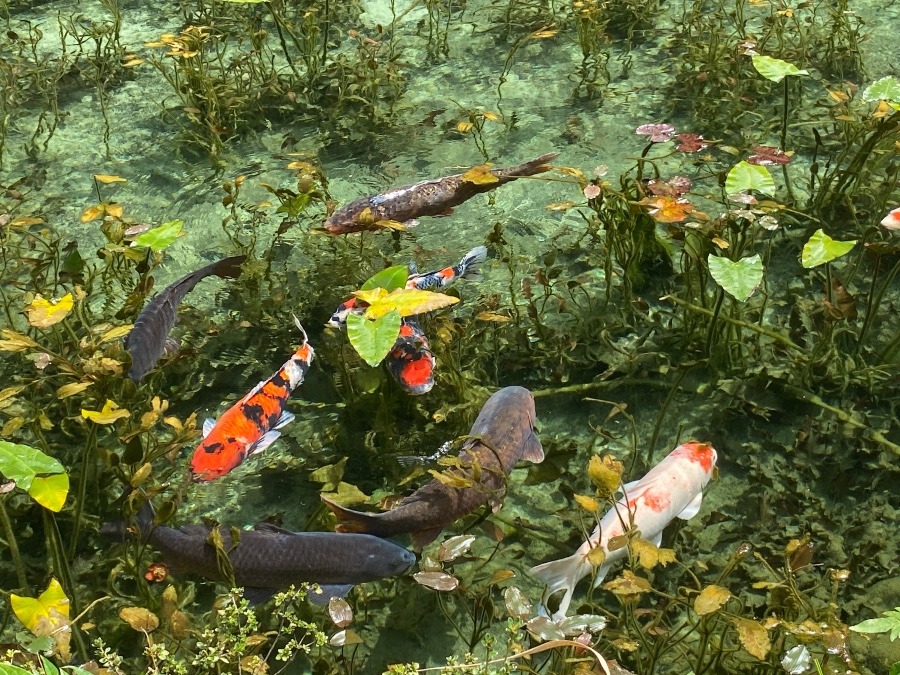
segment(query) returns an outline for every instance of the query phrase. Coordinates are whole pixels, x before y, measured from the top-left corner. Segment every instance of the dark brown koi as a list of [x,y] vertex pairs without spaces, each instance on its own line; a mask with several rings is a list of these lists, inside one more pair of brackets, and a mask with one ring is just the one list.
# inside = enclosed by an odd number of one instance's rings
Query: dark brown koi
[[195,287],[198,282],[209,276],[236,278],[240,275],[240,267],[246,258],[246,255],[237,255],[214,262],[179,279],[154,296],[139,314],[131,331],[125,338],[125,347],[131,356],[132,364],[127,376],[137,382],[155,365],[164,352],[169,331],[176,324],[178,306],[186,294]]
[[405,223],[422,216],[434,216],[448,213],[451,209],[478,194],[490,191],[501,185],[525,176],[530,176],[550,170],[549,164],[559,153],[546,154],[514,167],[490,169],[489,173],[498,179],[493,182],[475,182],[464,179],[464,173],[423,181],[376,195],[356,199],[331,214],[324,223],[324,229],[333,234],[343,234],[379,228],[379,221],[394,221]]
[[384,537],[410,532],[414,548],[418,550],[436,538],[445,527],[489,501],[497,508],[505,492],[507,477],[520,458],[537,463],[544,459],[543,449],[533,430],[535,415],[534,401],[531,392],[521,386],[505,387],[493,394],[484,405],[470,432],[471,439],[466,441],[459,455],[459,466],[448,470],[453,476],[471,485],[455,489],[435,479],[402,500],[390,511],[374,514],[349,510],[322,496],[322,501],[337,515],[339,532],[359,532]]

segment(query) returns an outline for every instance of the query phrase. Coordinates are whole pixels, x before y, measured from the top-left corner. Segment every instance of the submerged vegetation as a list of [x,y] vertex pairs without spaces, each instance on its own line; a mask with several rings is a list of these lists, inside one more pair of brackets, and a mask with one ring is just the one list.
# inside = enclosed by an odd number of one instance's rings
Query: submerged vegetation
[[[0,585],[0,671],[12,673],[413,673],[441,665],[447,673],[607,673],[607,661],[634,673],[880,673],[897,671],[898,493],[899,241],[900,81],[868,64],[863,10],[844,1],[804,3],[685,0],[676,3],[516,0],[385,2],[182,0],[166,26],[118,0],[82,5],[2,1],[0,124]],[[181,574],[139,539],[111,543],[99,537],[103,523],[124,518],[132,525],[140,502],[153,499],[157,522],[238,528],[259,522],[309,531],[335,528],[318,495],[352,509],[388,508],[429,479],[464,489],[455,452],[490,392],[511,384],[533,391],[545,461],[510,475],[502,510],[497,495],[422,550],[413,575],[367,583],[320,608],[306,599],[316,588],[291,589],[253,608],[237,589]],[[699,515],[652,544],[633,528],[614,544],[628,553],[596,589],[584,581],[562,622],[540,613],[543,589],[528,568],[573,553],[626,486],[689,437],[714,445],[720,459]],[[186,459],[200,441],[203,415],[214,417],[280,366],[299,341],[292,314],[301,319],[317,359],[287,407],[297,418],[276,443],[212,485],[191,483]],[[463,180],[490,180],[490,166],[506,166],[556,150],[553,171],[518,180],[458,207],[461,213],[337,237],[322,229],[327,216],[353,199],[470,167]],[[226,256],[244,256],[238,279],[208,279],[180,303],[174,344],[138,383],[123,341],[142,309],[167,284]],[[411,397],[378,365],[398,338],[400,316],[420,314],[435,380],[427,395]],[[404,293],[408,262],[437,269],[485,243],[484,281],[423,296]],[[320,327],[351,294],[370,306],[348,337]],[[227,580],[228,550],[210,534]]]

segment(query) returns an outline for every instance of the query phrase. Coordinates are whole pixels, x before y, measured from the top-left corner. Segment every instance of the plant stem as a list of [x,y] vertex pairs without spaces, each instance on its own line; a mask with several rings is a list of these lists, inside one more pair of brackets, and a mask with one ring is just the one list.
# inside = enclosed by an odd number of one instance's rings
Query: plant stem
[[25,570],[17,544],[9,517],[5,507],[5,499],[0,500],[0,522],[7,540],[10,552],[16,571],[20,589],[30,596],[30,589],[28,585]]
[[707,337],[704,353],[708,356],[710,355],[712,344],[715,332],[716,322],[719,317],[722,305],[724,301],[724,289],[719,288],[715,305],[710,315],[712,319],[708,328]]
[[855,352],[858,354],[863,344],[875,315],[888,288],[897,274],[900,270],[900,258],[894,265],[887,276],[873,301],[872,297],[875,293],[875,286],[877,275],[879,270],[880,256],[877,256],[872,276],[871,287],[869,297],[869,301],[863,326],[860,332]]
[[68,553],[69,557],[73,557],[75,552],[80,528],[85,498],[89,472],[92,468],[90,464],[93,457],[93,453],[96,443],[96,424],[91,423],[88,437],[86,441],[82,459],[82,465],[81,472],[79,476],[78,495],[75,504],[75,510],[72,530]]

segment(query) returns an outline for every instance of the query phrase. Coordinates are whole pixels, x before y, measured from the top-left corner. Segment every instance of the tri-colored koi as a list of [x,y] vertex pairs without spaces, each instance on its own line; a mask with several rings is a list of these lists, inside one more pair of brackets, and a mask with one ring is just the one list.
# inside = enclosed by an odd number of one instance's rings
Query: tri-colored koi
[[[612,564],[627,557],[627,546],[609,550],[609,541],[632,529],[639,530],[641,537],[659,546],[664,528],[676,517],[687,520],[697,515],[701,506],[703,489],[711,477],[717,458],[717,453],[711,445],[692,441],[680,445],[656,465],[643,478],[622,486],[623,495],[603,517],[587,541],[582,544],[572,556],[542,564],[532,568],[530,572],[548,584],[544,600],[560,591],[564,593],[552,618],[557,621],[565,617],[578,582],[594,572],[594,588],[600,585]],[[595,569],[588,557],[589,552],[599,547],[604,553],[603,563]]]
[[294,415],[285,410],[286,403],[292,392],[303,380],[315,353],[300,323],[295,317],[296,326],[302,331],[303,342],[288,361],[272,376],[256,385],[251,391],[215,420],[210,418],[205,421],[203,427],[203,440],[194,452],[190,464],[194,481],[209,481],[227,474],[251,455],[262,452],[280,436],[279,430],[294,419]]
[[[404,288],[424,290],[448,287],[460,279],[465,279],[471,281],[478,281],[483,278],[480,272],[480,268],[487,258],[487,248],[483,246],[478,246],[469,251],[458,264],[429,272],[418,274],[414,263],[410,263],[410,273]],[[341,303],[332,315],[326,325],[335,328],[344,328],[348,313],[363,313],[367,305],[353,296]]]
[[402,388],[411,395],[422,395],[430,391],[434,384],[435,357],[430,349],[428,341],[419,324],[411,317],[402,318],[399,337],[385,359],[387,369]]

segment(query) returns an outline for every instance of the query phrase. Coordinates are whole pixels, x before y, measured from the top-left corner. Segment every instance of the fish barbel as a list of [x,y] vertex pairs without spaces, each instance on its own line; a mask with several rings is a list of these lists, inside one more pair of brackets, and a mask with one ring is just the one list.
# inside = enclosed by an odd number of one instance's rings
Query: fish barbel
[[436,538],[445,527],[490,501],[498,509],[506,488],[507,477],[520,458],[537,463],[544,459],[543,449],[533,430],[535,419],[534,400],[530,391],[522,387],[514,386],[501,389],[490,397],[482,408],[459,455],[459,467],[446,470],[472,485],[459,488],[449,486],[436,479],[424,485],[387,512],[372,514],[347,509],[322,496],[322,501],[337,515],[339,532],[361,532],[384,537],[410,532],[414,548],[418,550]]
[[[219,534],[233,572],[233,583],[245,589],[245,597],[253,603],[262,602],[278,591],[305,582],[321,584],[325,598],[344,595],[352,585],[401,574],[415,562],[415,554],[391,541],[368,535],[352,535],[329,532],[293,532],[265,523],[250,531],[238,530],[236,539],[228,528],[219,528]],[[153,513],[148,501],[136,517],[142,538],[158,549],[173,573],[195,574],[217,581],[228,581],[222,571],[216,549],[210,542],[211,528],[205,525],[193,524],[176,528],[152,524]],[[122,521],[105,524],[100,531],[104,536],[121,540],[127,535]]]
[[602,582],[611,565],[627,556],[627,546],[610,551],[608,547],[610,540],[624,534],[633,528],[640,531],[641,536],[659,547],[664,528],[675,518],[687,520],[697,515],[701,506],[703,489],[711,477],[717,458],[717,453],[711,445],[698,442],[687,442],[677,447],[640,479],[622,486],[623,495],[603,517],[589,538],[569,557],[544,563],[531,569],[531,573],[548,584],[544,602],[559,591],[565,592],[553,617],[555,621],[565,617],[576,586],[581,579],[591,574],[594,568],[587,556],[594,548],[601,547],[606,556],[595,572],[594,588]]
[[334,234],[343,234],[367,230],[379,229],[379,221],[393,221],[406,223],[422,216],[433,216],[447,214],[451,209],[478,194],[486,192],[521,177],[534,175],[552,169],[548,163],[557,157],[557,152],[545,154],[517,166],[487,170],[498,180],[490,182],[477,182],[466,180],[464,173],[424,181],[394,189],[385,193],[359,198],[338,209],[325,220],[323,229]]

